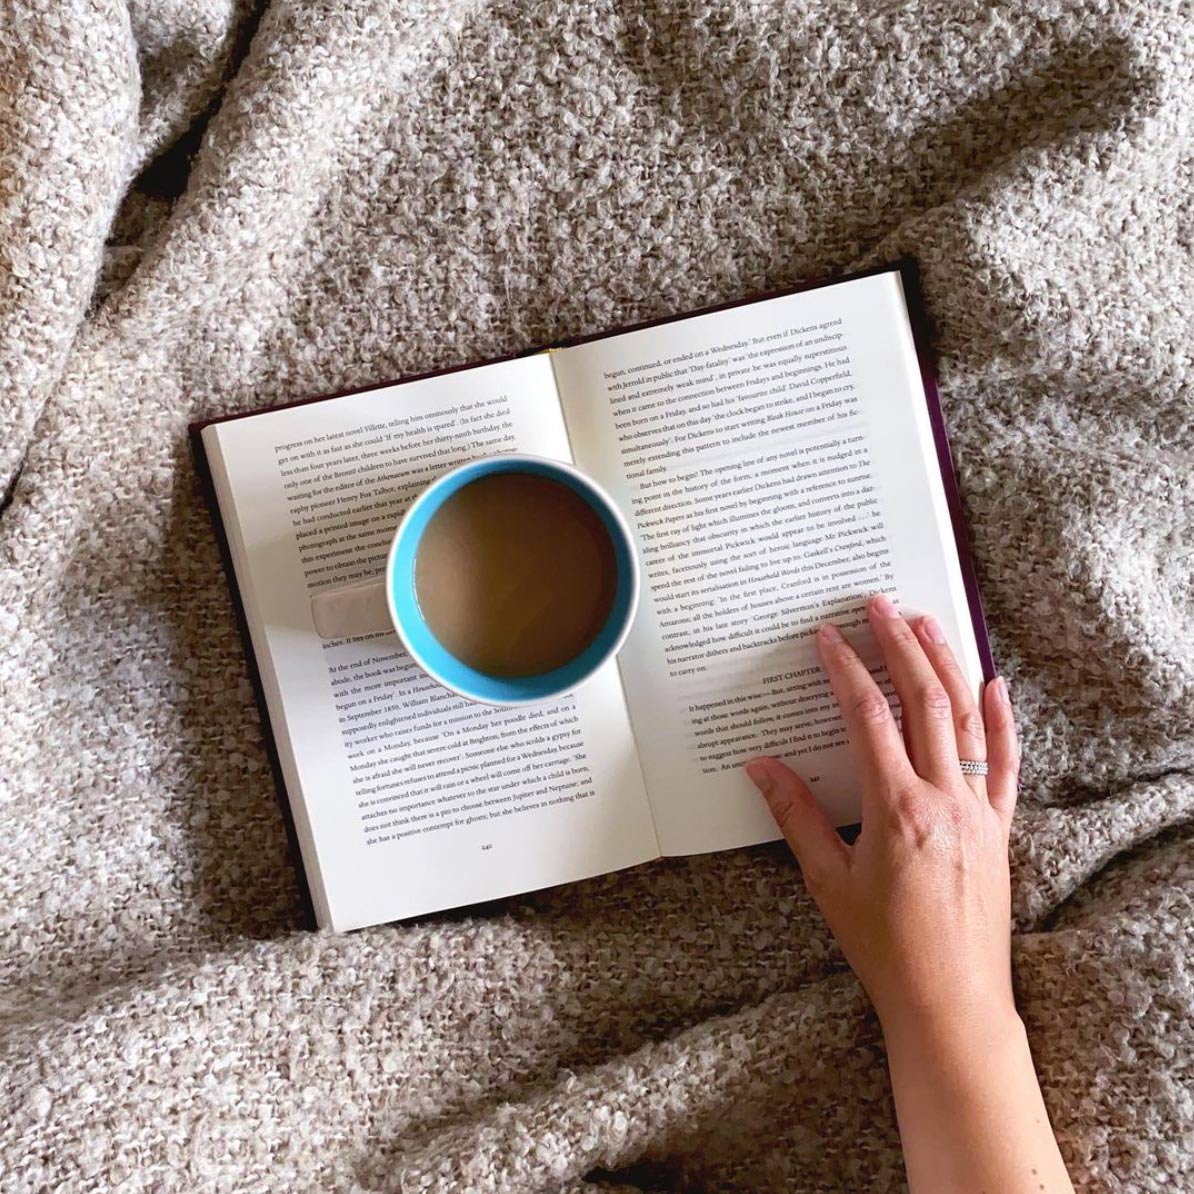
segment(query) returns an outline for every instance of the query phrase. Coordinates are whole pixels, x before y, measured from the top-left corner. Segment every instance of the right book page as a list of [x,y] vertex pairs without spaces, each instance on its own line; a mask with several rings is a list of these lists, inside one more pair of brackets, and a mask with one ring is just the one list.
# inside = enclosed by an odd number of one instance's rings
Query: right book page
[[552,358],[576,462],[608,488],[632,520],[644,570],[644,597],[634,631],[620,655],[620,666],[661,848],[665,854],[699,853],[758,843],[778,837],[765,805],[742,772],[742,762],[760,752],[787,759],[803,775],[836,825],[859,820],[859,795],[843,724],[816,656],[813,635],[821,622],[831,617],[849,635],[892,700],[891,686],[865,625],[864,601],[877,590],[892,594],[906,612],[934,612],[977,693],[983,674],[900,271],[892,270],[617,334],[556,351]]

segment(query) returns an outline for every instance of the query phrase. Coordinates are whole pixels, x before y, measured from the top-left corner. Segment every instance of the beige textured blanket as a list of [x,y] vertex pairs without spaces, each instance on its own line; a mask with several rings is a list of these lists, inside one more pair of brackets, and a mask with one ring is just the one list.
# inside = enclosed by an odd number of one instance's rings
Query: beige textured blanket
[[1026,777],[1014,845],[1017,983],[1056,1130],[1083,1190],[1194,1190],[1194,363],[1194,13],[1180,0],[877,3],[872,0],[614,0],[481,3],[363,0],[0,0],[0,491],[9,491],[0,520],[0,1190],[886,1191],[902,1187],[901,1162],[877,1024],[780,849],[668,863],[486,909],[338,938],[300,932],[296,890],[224,579],[185,440],[188,419],[366,383],[773,288],[814,273],[915,254],[938,331],[944,394],[997,650],[1023,721]]

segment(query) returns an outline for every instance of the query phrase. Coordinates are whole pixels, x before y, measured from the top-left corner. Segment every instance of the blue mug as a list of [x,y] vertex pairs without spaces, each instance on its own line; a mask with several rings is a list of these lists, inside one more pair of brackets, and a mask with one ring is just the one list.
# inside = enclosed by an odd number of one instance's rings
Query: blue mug
[[[316,594],[310,602],[315,630],[322,638],[337,639],[394,630],[414,662],[435,681],[468,700],[499,706],[523,705],[557,699],[575,690],[618,653],[632,626],[640,595],[640,573],[632,534],[622,513],[602,487],[572,466],[555,460],[516,453],[479,459],[453,469],[433,482],[415,499],[396,529],[382,579]],[[422,613],[415,591],[415,561],[425,528],[443,503],[465,486],[489,475],[512,472],[541,476],[563,484],[579,495],[602,520],[613,546],[617,570],[613,603],[604,625],[593,640],[578,656],[550,672],[523,677],[496,677],[474,669],[449,652],[435,637]]]

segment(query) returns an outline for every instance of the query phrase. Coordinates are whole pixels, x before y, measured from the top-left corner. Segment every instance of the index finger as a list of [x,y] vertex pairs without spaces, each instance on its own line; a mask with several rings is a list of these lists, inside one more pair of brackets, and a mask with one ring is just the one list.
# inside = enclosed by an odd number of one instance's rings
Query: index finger
[[817,634],[818,650],[845,722],[862,785],[864,798],[883,798],[898,788],[916,779],[899,729],[892,714],[888,701],[851,645],[835,626],[826,623]]

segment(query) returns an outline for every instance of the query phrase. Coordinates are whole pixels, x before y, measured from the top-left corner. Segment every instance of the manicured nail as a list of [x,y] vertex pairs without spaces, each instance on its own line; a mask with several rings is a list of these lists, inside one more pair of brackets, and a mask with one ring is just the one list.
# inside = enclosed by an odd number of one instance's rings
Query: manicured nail
[[819,629],[819,634],[823,641],[832,644],[837,644],[843,641],[843,636],[839,629],[831,623],[825,623]]
[[896,608],[890,598],[883,594],[879,594],[872,599],[871,608],[874,613],[881,617],[888,618],[898,616]]
[[926,637],[934,644],[944,644],[946,640],[940,625],[935,618],[930,615],[925,615],[921,620],[920,625]]
[[746,771],[748,776],[763,795],[769,795],[774,788],[774,779],[769,770],[764,764],[755,762],[746,764]]

